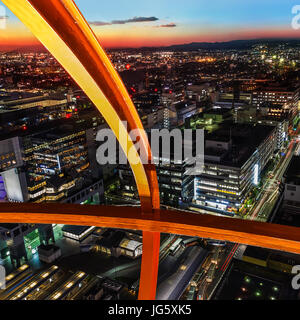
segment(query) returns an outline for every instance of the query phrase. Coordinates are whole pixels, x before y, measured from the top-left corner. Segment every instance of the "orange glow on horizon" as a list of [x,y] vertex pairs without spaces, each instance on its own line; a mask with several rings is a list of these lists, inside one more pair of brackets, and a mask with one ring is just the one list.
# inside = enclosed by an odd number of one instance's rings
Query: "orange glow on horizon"
[[[172,30],[150,27],[132,27],[110,28],[106,26],[104,27],[94,27],[93,29],[98,39],[106,49],[115,48],[130,48],[168,46],[182,44],[186,44],[194,42],[207,42],[211,43],[218,42],[223,42],[241,39],[245,40],[269,38],[300,38],[299,32],[290,28],[269,27],[265,29],[253,28],[242,28],[238,30],[234,29],[230,30],[217,28],[213,29],[204,29],[196,26],[192,26],[179,28],[171,28]],[[42,47],[39,41],[37,41],[30,31],[19,25],[9,24],[6,30],[0,30],[0,50],[11,50],[26,47]]]

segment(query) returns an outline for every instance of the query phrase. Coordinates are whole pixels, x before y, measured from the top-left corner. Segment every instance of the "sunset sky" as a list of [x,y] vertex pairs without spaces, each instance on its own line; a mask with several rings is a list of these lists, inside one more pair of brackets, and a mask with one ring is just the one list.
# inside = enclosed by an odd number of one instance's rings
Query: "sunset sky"
[[[213,42],[243,39],[270,38],[300,38],[300,30],[292,30],[291,23],[293,17],[292,7],[298,3],[293,0],[126,0],[112,0],[108,1],[100,0],[74,0],[77,4],[101,41],[102,45],[107,48],[114,47],[166,46],[168,45],[195,42]],[[7,8],[5,13],[0,12],[1,19],[6,19],[6,29],[0,29],[0,50],[9,50],[26,46],[38,45],[38,43],[32,35]]]

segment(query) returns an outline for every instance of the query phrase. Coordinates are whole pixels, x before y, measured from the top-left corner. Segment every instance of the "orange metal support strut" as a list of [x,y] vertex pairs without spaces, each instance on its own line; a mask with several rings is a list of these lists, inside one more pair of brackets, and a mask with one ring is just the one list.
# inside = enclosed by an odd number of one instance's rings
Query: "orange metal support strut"
[[44,203],[40,204],[28,203],[0,203],[0,223],[31,223],[47,224],[51,223],[75,225],[95,226],[128,229],[142,230],[146,232],[157,232],[185,235],[195,237],[214,239],[283,251],[300,254],[300,235],[299,228],[295,227],[273,224],[241,219],[236,219],[205,214],[196,214],[188,212],[170,210],[160,210],[160,215],[152,217],[141,215],[141,208],[129,206],[99,206],[56,203]]
[[[153,216],[159,208],[159,191],[155,168],[151,165],[144,165],[139,158],[138,164],[133,160],[128,152],[135,145],[128,133],[133,129],[140,130],[140,147],[148,152],[148,159],[152,158],[150,146],[146,135],[143,130],[143,126],[137,112],[123,83],[98,41],[95,35],[75,4],[72,0],[2,0],[8,7],[31,31],[52,54],[85,92],[101,113],[115,134],[129,161],[136,181],[141,203],[142,214]],[[139,299],[155,299],[159,258],[160,233],[155,232],[145,232],[143,236],[143,254],[140,281]],[[127,127],[119,124],[123,121],[127,121]]]

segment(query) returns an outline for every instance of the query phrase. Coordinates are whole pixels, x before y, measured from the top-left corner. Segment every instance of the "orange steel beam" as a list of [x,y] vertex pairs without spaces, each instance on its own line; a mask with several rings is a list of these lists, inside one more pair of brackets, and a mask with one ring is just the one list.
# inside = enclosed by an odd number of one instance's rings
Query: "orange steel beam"
[[[31,31],[51,53],[85,92],[101,113],[115,134],[129,161],[135,178],[141,202],[142,214],[147,214],[160,208],[158,183],[154,165],[147,165],[143,164],[135,148],[134,143],[128,134],[132,129],[139,130],[141,150],[147,152],[149,161],[152,157],[150,146],[138,114],[124,85],[109,59],[100,45],[95,35],[79,10],[72,0],[3,0],[3,2]],[[154,234],[146,233],[144,237],[144,253],[142,261],[140,299],[154,299],[157,279],[157,268],[159,257],[158,253],[159,233]],[[127,121],[127,127],[120,122]],[[129,149],[136,152],[129,154]],[[152,264],[147,263],[151,260]]]
[[64,204],[28,204],[2,203],[0,206],[0,223],[38,223],[44,224],[49,223],[94,226],[141,230],[145,233],[157,231],[165,233],[169,233],[193,236],[227,241],[268,248],[300,254],[300,235],[299,228],[274,224],[208,215],[196,214],[188,212],[176,211],[160,210],[160,216],[153,214],[146,216],[141,215],[141,209],[137,207],[103,206]]

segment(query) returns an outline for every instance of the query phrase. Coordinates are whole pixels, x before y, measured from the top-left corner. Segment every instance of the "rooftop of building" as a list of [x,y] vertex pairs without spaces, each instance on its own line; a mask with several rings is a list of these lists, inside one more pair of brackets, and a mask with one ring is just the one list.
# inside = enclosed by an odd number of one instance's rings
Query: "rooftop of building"
[[97,240],[96,243],[98,245],[108,248],[118,247],[126,235],[125,232],[121,231],[120,230],[116,231],[112,229],[108,229],[102,234],[102,238]]
[[39,133],[35,134],[33,138],[36,139],[41,139],[45,141],[48,140],[50,141],[60,139],[64,137],[86,129],[86,128],[79,124],[69,122],[69,124],[62,124],[56,127],[49,128],[48,130],[41,133]]
[[292,289],[290,283],[289,275],[282,272],[276,271],[266,267],[234,259],[226,280],[220,290],[216,291],[216,295],[215,299],[220,300],[276,300],[287,299],[285,300],[293,299],[295,295],[295,290]]
[[1,229],[3,229],[3,231],[6,231],[12,230],[19,226],[19,224],[13,223],[1,223],[0,225],[0,231],[2,231]]
[[0,101],[8,102],[17,101],[23,99],[25,99],[37,97],[43,98],[45,96],[39,93],[34,93],[23,91],[24,92],[14,91],[9,91],[11,92],[3,91],[4,90],[0,91]]
[[66,175],[57,176],[59,175],[54,175],[45,181],[47,181],[47,187],[52,187],[56,189],[58,189],[64,184],[71,182],[74,179],[70,176]]
[[270,250],[262,248],[255,247],[249,246],[248,245],[244,253],[244,256],[247,256],[252,258],[261,260],[266,261],[268,258],[270,254]]
[[214,141],[221,142],[232,143],[232,137],[230,135],[226,135],[220,134],[219,129],[213,133],[205,135],[205,141]]
[[208,114],[206,115],[212,115],[210,114],[217,115],[226,115],[230,113],[231,111],[227,109],[221,108],[213,108],[206,110],[203,112],[204,115]]
[[12,138],[17,136],[22,137],[27,136],[31,136],[34,138],[45,140],[49,139],[51,140],[59,138],[77,132],[85,130],[92,128],[90,121],[78,121],[78,119],[58,119],[47,122],[34,126],[27,126],[26,130],[22,129],[10,132],[0,132],[0,141]]
[[285,201],[283,201],[279,209],[276,213],[273,223],[279,224],[282,225],[286,225],[296,227],[300,227],[300,206],[294,205],[296,206],[288,206],[288,203]]
[[64,225],[62,229],[63,232],[66,232],[74,235],[79,236],[90,228],[89,226],[85,226],[69,225]]
[[132,251],[136,250],[138,247],[142,246],[142,243],[134,240],[126,239],[128,238],[123,238],[123,239],[120,244],[120,247]]
[[285,173],[285,182],[288,184],[293,184],[300,185],[300,156],[293,156],[293,157],[288,168]]
[[[21,92],[17,92],[11,91],[13,92],[0,91],[0,100],[5,107],[6,105],[6,108],[10,108],[17,109],[18,106],[22,107],[22,105],[34,102],[49,100],[55,100],[59,101],[61,100],[65,100],[66,98],[64,95],[60,94],[56,94],[46,95],[41,93]],[[7,113],[11,109],[6,109]]]
[[228,100],[220,99],[213,104],[216,106],[221,105],[226,106],[227,110],[229,108],[233,108],[235,105],[235,107],[238,106],[243,106],[248,104],[243,100],[238,100],[234,101],[234,105],[233,106],[233,102],[232,100]]
[[68,123],[74,123],[74,119],[59,119],[49,122],[40,124],[36,126],[30,127],[32,126],[28,126],[26,130],[21,129],[10,132],[0,132],[0,140],[3,140],[15,137],[17,136],[22,137],[41,133],[46,131],[60,126],[61,125]]
[[257,259],[265,261],[270,260],[275,261],[289,265],[300,264],[300,256],[296,254],[282,251],[274,250],[264,248],[248,246],[247,247],[244,253],[244,256],[246,256]]
[[41,244],[38,248],[38,250],[43,252],[44,253],[46,252],[50,254],[59,250],[61,249],[57,246],[53,244],[44,245],[46,244]]
[[[261,125],[257,124],[237,124],[230,122],[224,122],[220,128],[212,133],[205,136],[205,140],[225,142],[231,141],[230,149],[226,150],[221,148],[205,148],[205,155],[217,156],[221,156],[219,163],[226,166],[237,167],[242,167],[243,165],[271,133],[275,130],[274,126]],[[207,162],[211,162],[211,159],[204,161]]]
[[275,84],[271,86],[267,84],[266,86],[261,86],[255,89],[254,91],[255,93],[264,92],[294,92],[298,90],[299,88],[300,87],[290,85],[288,84]]
[[175,105],[176,110],[179,111],[184,111],[185,108],[189,108],[194,107],[196,108],[196,104],[194,102],[184,101],[185,102],[180,102]]

